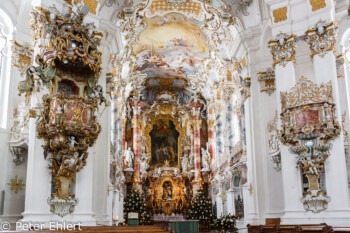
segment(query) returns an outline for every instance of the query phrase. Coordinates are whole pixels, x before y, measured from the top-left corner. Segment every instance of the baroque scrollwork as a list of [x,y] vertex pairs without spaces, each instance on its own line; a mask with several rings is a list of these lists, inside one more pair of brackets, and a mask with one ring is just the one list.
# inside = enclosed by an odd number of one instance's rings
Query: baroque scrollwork
[[331,82],[327,84],[323,84],[319,86],[302,77],[289,93],[285,92],[281,93],[282,111],[281,117],[282,123],[282,129],[280,132],[280,138],[282,142],[290,147],[290,151],[297,155],[298,165],[302,170],[308,181],[308,188],[301,200],[306,210],[317,213],[326,209],[330,198],[327,193],[322,191],[319,182],[321,173],[324,168],[324,164],[329,155],[329,151],[331,147],[331,140],[337,138],[341,131],[341,127],[335,118],[335,106],[333,99]]
[[17,67],[20,72],[21,76],[25,76],[24,75],[27,69],[32,63],[33,50],[29,44],[27,43],[21,44],[16,41],[12,40],[12,44],[13,44],[11,48],[12,54],[12,66]]
[[319,56],[324,57],[327,52],[330,51],[335,51],[336,37],[338,29],[338,26],[336,22],[332,22],[328,24],[324,21],[319,20],[313,28],[308,30],[305,32],[306,36],[305,39],[309,45],[312,53],[311,55],[312,59],[317,53]]
[[296,35],[292,34],[293,35],[288,35],[284,33],[281,33],[277,35],[275,39],[268,42],[268,46],[273,57],[273,66],[280,64],[284,67],[287,63],[289,61],[295,62],[295,52],[296,54],[295,48],[297,47],[296,42],[297,42]]

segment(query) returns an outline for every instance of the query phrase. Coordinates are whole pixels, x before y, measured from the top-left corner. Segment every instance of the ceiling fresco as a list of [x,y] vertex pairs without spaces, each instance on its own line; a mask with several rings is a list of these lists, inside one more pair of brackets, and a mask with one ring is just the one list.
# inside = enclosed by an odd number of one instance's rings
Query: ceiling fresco
[[176,77],[185,78],[189,75],[194,75],[201,65],[203,60],[207,58],[209,54],[206,42],[206,38],[200,29],[201,22],[191,19],[179,13],[171,13],[164,16],[158,16],[151,18],[146,18],[145,21],[147,25],[146,29],[140,33],[138,42],[133,47],[133,51],[137,58],[135,70],[147,75],[147,77],[156,77],[171,78]]

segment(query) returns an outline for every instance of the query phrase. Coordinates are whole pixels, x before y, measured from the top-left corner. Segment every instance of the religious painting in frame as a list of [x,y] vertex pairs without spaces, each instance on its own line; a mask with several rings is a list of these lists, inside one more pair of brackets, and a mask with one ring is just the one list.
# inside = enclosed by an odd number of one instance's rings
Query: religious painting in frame
[[167,160],[170,167],[174,167],[178,165],[178,145],[179,133],[176,129],[174,124],[172,120],[166,119],[157,119],[154,124],[151,133],[150,131],[151,143],[151,160],[150,164],[153,168],[155,166],[160,167],[164,165]]

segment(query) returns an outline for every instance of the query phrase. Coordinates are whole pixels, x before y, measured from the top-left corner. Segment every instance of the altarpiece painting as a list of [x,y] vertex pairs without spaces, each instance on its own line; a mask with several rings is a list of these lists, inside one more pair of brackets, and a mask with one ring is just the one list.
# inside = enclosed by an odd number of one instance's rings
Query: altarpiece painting
[[151,150],[151,167],[157,166],[158,167],[165,165],[165,161],[169,162],[170,167],[178,166],[178,143],[179,133],[176,129],[174,124],[171,120],[165,119],[158,119],[153,126],[153,128],[150,134],[152,147]]

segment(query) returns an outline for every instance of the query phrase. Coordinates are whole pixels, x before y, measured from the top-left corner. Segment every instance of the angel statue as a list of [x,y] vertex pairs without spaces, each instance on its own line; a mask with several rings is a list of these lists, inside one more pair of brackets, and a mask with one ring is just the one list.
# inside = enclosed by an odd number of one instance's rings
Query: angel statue
[[202,171],[208,171],[210,170],[209,167],[210,153],[208,152],[209,151],[203,148],[201,148],[202,158]]
[[134,169],[132,168],[133,164],[134,154],[131,149],[131,147],[127,147],[129,148],[125,151],[124,155],[126,163],[126,164],[128,167],[128,169]]
[[140,170],[141,174],[146,174],[147,172],[147,170],[149,167],[148,161],[149,159],[146,154],[147,153],[142,153],[141,158]]

